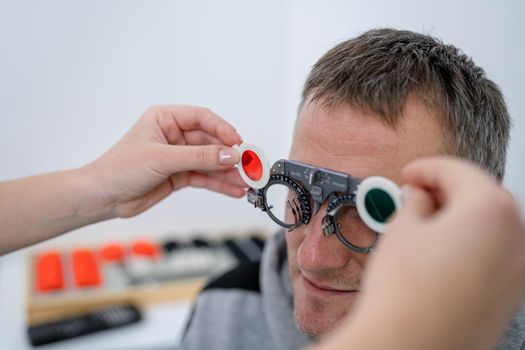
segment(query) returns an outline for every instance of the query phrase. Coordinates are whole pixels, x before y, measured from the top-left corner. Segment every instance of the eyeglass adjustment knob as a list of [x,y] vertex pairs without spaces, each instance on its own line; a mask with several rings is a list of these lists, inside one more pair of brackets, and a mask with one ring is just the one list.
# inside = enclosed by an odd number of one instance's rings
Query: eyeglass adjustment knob
[[259,191],[253,190],[255,189],[250,188],[247,192],[247,199],[249,203],[254,204],[255,209],[256,208],[260,208],[264,209],[263,197],[260,195]]
[[324,236],[327,237],[336,232],[335,222],[332,215],[327,215],[323,218],[321,226]]
[[315,185],[313,185],[310,189],[310,193],[315,202],[322,202],[323,200],[323,191],[322,187]]

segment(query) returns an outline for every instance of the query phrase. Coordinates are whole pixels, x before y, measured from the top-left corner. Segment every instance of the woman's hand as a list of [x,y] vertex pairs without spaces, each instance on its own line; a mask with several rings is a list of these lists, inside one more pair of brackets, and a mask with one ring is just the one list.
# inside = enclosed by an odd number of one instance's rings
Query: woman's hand
[[112,148],[100,158],[84,168],[89,173],[99,200],[111,217],[129,217],[137,215],[166,197],[172,192],[188,186],[207,189],[234,197],[242,197],[246,186],[233,166],[239,159],[238,152],[229,146],[242,143],[242,139],[231,125],[208,109],[189,106],[159,106],[148,109],[134,127]]
[[238,152],[229,146],[241,143],[241,138],[231,125],[207,109],[187,106],[161,106],[150,108],[130,131],[112,148],[96,161],[80,168],[32,176],[26,178],[0,182],[0,255],[55,236],[89,224],[116,217],[130,217],[140,213],[157,203],[174,191],[187,186],[205,188],[234,197],[242,197],[246,186],[233,165],[239,161]]

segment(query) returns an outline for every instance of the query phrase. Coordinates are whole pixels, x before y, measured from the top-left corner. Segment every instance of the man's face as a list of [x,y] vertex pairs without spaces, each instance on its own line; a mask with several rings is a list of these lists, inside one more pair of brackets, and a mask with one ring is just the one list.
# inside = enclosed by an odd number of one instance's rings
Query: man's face
[[[436,116],[416,98],[410,97],[407,101],[402,117],[394,128],[386,124],[380,116],[354,109],[345,103],[333,109],[323,108],[321,103],[305,103],[297,121],[291,152],[290,159],[347,173],[363,179],[373,175],[382,175],[401,185],[401,168],[412,160],[424,156],[446,153],[445,133]],[[333,329],[351,309],[358,296],[368,255],[353,252],[344,247],[335,235],[324,237],[321,228],[321,222],[326,210],[325,203],[318,214],[314,216],[308,225],[304,225],[286,234],[290,273],[294,294],[294,312],[297,324],[302,331],[315,337],[321,336]]]

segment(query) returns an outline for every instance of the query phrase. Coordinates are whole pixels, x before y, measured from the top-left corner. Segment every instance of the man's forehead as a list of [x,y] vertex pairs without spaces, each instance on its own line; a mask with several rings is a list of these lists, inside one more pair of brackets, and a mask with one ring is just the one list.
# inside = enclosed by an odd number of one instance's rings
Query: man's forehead
[[290,157],[292,159],[348,173],[360,177],[375,175],[387,176],[395,180],[399,180],[401,168],[411,160],[423,156],[443,153],[441,126],[427,108],[413,100],[408,102],[405,114],[394,127],[386,123],[381,117],[370,112],[353,108],[347,104],[342,104],[333,108],[325,107],[320,103],[307,103],[303,107],[297,121]]
[[363,112],[354,110],[347,105],[343,105],[333,108],[325,108],[310,104],[304,107],[297,122],[292,148],[291,157],[300,157],[299,161],[312,162],[316,165],[344,172],[353,171],[355,176],[369,175],[369,172],[376,172],[382,170],[385,160],[397,153],[398,143],[398,137],[396,131],[373,116],[367,115]]

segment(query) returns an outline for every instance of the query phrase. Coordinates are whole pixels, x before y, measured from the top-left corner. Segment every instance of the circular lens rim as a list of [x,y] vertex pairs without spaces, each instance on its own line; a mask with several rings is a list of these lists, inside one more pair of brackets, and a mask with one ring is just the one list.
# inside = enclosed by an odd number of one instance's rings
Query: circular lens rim
[[356,205],[359,215],[365,224],[374,231],[382,234],[385,232],[387,224],[379,222],[372,217],[366,208],[365,200],[368,194],[371,190],[377,189],[381,190],[390,196],[395,207],[393,215],[400,209],[402,204],[401,199],[401,189],[392,181],[384,177],[378,176],[373,176],[367,178],[360,183],[356,192]]
[[[264,209],[273,221],[282,227],[288,230],[291,230],[304,224],[308,224],[311,217],[311,209],[309,201],[305,191],[296,181],[284,175],[271,175],[267,184],[264,188],[260,190],[262,195]],[[277,184],[286,186],[295,193],[299,201],[301,213],[300,214],[300,220],[294,224],[287,224],[276,217],[271,211],[267,202],[267,198],[266,193],[270,187]]]
[[344,246],[353,251],[358,253],[365,254],[369,252],[373,249],[376,244],[379,237],[377,231],[373,231],[374,236],[374,240],[369,246],[363,247],[356,245],[347,240],[339,228],[339,226],[337,223],[341,214],[341,209],[346,206],[356,207],[353,202],[344,202],[336,208],[337,209],[333,215],[327,214],[333,217],[334,222],[335,226],[335,233],[337,237],[341,242]]
[[[277,223],[281,226],[287,228],[291,228],[297,225],[297,223],[290,224],[285,221],[286,217],[286,211],[288,210],[286,202],[284,204],[285,208],[283,213],[281,213],[281,216],[284,216],[285,220],[281,220],[278,215],[274,213],[275,205],[277,203],[268,203],[268,192],[273,188],[277,186],[286,188],[287,191],[292,191],[297,199],[298,198],[297,194],[288,186],[286,184],[278,182],[272,182],[265,187],[264,192],[264,197],[265,207],[269,216],[271,217],[273,221]],[[299,213],[299,223],[302,218],[302,213]],[[287,197],[284,197],[285,201],[287,201]]]
[[377,242],[379,237],[378,233],[374,230],[374,240],[368,247],[363,247],[355,245],[346,239],[343,235],[339,228],[337,222],[339,218],[341,209],[345,206],[349,206],[356,207],[356,197],[352,194],[347,194],[343,195],[337,195],[330,201],[327,209],[327,213],[325,217],[330,217],[333,223],[335,229],[333,233],[336,235],[339,240],[346,248],[351,250],[357,253],[366,254],[373,250]]

